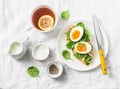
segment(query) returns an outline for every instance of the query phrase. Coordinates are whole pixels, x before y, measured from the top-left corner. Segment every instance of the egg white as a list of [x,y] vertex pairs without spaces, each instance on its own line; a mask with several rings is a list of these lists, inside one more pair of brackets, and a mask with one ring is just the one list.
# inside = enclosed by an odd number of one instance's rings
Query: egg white
[[[82,37],[84,32],[83,28],[79,26],[78,26],[74,28],[73,28],[71,32],[70,33],[70,37],[71,41],[75,42],[79,41]],[[80,32],[80,36],[76,39],[73,39],[72,37],[72,33],[76,30]]]
[[83,43],[86,45],[87,50],[85,52],[81,52],[78,50],[77,49],[78,43],[76,43],[75,47],[75,51],[81,54],[85,54],[89,53],[92,49],[92,45],[87,42],[80,42]]

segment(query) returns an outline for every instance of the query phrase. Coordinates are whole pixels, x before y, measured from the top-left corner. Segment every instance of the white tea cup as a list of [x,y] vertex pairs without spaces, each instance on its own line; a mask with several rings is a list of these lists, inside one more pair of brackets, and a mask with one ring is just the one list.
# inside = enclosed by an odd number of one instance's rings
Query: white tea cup
[[[41,5],[37,7],[33,10],[31,17],[31,20],[33,27],[41,32],[49,32],[53,30],[56,26],[58,21],[58,17],[57,14],[54,9],[47,5]],[[45,16],[43,15],[48,15],[52,17],[54,19],[54,23],[52,27],[48,30],[41,30],[38,25],[38,21],[40,17]]]

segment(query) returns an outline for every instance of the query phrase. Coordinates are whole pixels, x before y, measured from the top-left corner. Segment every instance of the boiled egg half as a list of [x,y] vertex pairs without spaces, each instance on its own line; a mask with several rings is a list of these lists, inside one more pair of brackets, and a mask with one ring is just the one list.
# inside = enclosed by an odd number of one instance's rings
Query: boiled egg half
[[92,49],[92,45],[87,42],[80,42],[76,43],[75,47],[75,51],[81,54],[85,54],[90,52]]
[[78,26],[74,28],[73,28],[71,32],[70,33],[70,37],[71,41],[75,42],[79,41],[82,37],[84,32],[83,28],[79,26]]

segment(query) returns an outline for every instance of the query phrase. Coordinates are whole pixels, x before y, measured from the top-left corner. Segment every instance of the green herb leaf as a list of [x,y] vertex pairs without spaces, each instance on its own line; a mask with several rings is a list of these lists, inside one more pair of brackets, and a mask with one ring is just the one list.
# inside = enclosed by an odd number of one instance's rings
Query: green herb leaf
[[87,55],[85,54],[75,53],[74,55],[77,59],[81,59],[85,57]]
[[68,50],[63,50],[62,55],[66,60],[70,60],[74,62],[74,60],[72,58],[71,60],[70,53]]
[[88,55],[85,59],[84,61],[88,64],[90,64],[92,60],[92,57]]
[[64,34],[67,34],[67,40],[70,41],[71,41],[70,38],[70,31],[69,31]]
[[65,59],[69,60],[70,58],[70,52],[67,50],[63,50],[62,54]]
[[83,36],[80,41],[89,41],[90,39],[90,32],[88,30],[84,30],[84,32]]
[[78,43],[78,44],[81,48],[83,45],[83,43],[79,42]]
[[89,41],[90,39],[90,33],[86,28],[83,22],[79,22],[77,25],[77,26],[81,26],[84,30],[84,32],[83,36],[80,41]]
[[27,73],[32,77],[38,77],[39,73],[39,71],[36,67],[32,66],[27,69]]
[[76,25],[79,26],[81,26],[84,30],[85,28],[85,26],[83,22],[80,22]]
[[66,11],[62,11],[61,14],[61,18],[65,20],[67,20],[70,16],[70,14],[68,10]]
[[85,29],[85,33],[88,37],[90,40],[90,32],[89,31]]
[[66,46],[68,49],[73,49],[75,45],[75,43],[71,41],[67,43]]

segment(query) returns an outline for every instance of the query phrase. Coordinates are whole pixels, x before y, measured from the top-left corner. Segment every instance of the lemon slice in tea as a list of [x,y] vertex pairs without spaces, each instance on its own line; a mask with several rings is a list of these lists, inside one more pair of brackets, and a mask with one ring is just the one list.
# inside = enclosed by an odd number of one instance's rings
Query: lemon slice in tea
[[54,25],[54,21],[53,17],[52,17],[49,15],[43,15],[43,16],[39,18],[38,23],[39,28],[44,31],[50,30],[53,26]]

